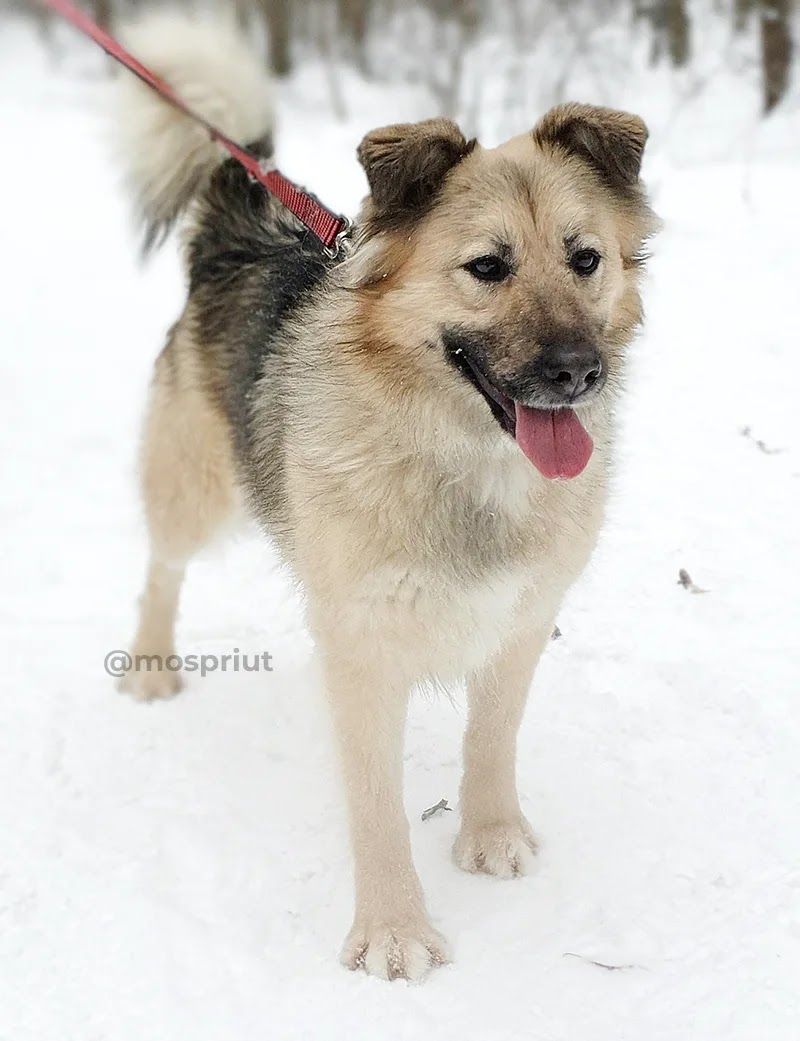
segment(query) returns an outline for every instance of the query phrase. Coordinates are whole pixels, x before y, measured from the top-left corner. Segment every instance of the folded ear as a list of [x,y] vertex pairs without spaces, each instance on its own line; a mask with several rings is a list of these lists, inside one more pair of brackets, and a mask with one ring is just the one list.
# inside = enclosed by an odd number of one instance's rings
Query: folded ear
[[611,187],[623,190],[634,186],[638,181],[643,153],[648,134],[646,124],[636,115],[607,108],[573,103],[557,105],[547,113],[533,129],[533,138],[540,144],[556,145],[588,162]]
[[371,131],[362,141],[357,153],[368,179],[373,207],[372,218],[385,223],[399,225],[422,214],[433,201],[449,171],[475,147],[475,141],[468,142],[456,124],[447,119],[433,119],[411,124],[399,124]]

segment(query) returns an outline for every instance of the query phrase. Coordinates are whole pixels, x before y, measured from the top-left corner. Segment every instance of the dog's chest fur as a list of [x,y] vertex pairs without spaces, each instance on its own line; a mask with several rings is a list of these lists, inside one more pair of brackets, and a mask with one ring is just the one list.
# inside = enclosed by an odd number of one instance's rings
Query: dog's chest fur
[[448,681],[470,672],[492,657],[516,632],[550,624],[564,593],[583,568],[593,547],[602,516],[605,462],[598,457],[584,477],[569,483],[544,481],[511,441],[458,478],[439,473],[429,460],[420,459],[391,466],[388,458],[373,458],[358,469],[352,461],[339,472],[341,484],[330,475],[337,459],[326,452],[327,479],[315,488],[327,505],[327,515],[311,518],[301,506],[298,515],[300,530],[307,515],[315,536],[301,540],[301,577],[336,616],[335,624],[377,657],[396,655],[402,647],[404,664],[415,672],[411,679],[433,676]]
[[[440,552],[409,561],[404,573],[376,572],[375,579],[389,606],[395,601],[398,625],[412,624],[419,647],[426,647],[427,669],[445,678],[472,670],[491,658],[515,631],[551,621],[565,591],[582,570],[594,544],[600,516],[591,499],[564,488],[548,487],[533,471],[527,459],[518,466],[510,465],[505,475],[506,487],[501,490],[498,472],[488,473],[469,494],[444,495],[435,536],[423,518],[418,519],[429,546],[439,545]],[[414,621],[401,617],[410,596],[413,603]]]

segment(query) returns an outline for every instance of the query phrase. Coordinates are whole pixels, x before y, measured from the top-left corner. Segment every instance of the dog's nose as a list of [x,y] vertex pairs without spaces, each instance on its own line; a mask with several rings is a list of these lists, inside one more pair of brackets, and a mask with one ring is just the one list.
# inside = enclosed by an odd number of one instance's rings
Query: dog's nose
[[603,369],[601,357],[597,351],[593,350],[549,346],[544,349],[540,371],[549,385],[566,399],[575,399],[596,385],[602,376]]

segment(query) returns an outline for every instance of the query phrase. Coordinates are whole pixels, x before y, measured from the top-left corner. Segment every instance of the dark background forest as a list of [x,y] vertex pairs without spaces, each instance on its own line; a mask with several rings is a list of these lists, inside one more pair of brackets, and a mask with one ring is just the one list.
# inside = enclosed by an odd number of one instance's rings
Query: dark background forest
[[[515,50],[523,50],[554,25],[560,26],[566,46],[550,54],[553,65],[568,67],[570,62],[600,63],[604,52],[603,29],[610,24],[626,26],[631,38],[646,45],[648,62],[654,67],[666,65],[678,70],[689,66],[706,45],[696,27],[713,21],[732,56],[746,54],[746,69],[758,84],[762,112],[769,113],[787,94],[797,62],[795,35],[796,0],[710,0],[706,3],[689,0],[406,0],[227,0],[239,20],[266,27],[270,63],[277,76],[289,75],[299,56],[314,54],[326,60],[349,61],[369,79],[422,81],[432,90],[442,111],[451,114],[458,110],[466,57],[477,40],[504,32]],[[82,0],[83,5],[106,27],[154,0]],[[38,21],[46,36],[52,16],[35,0],[0,0],[0,13],[25,11]],[[398,50],[393,60],[386,60],[385,40],[393,38]],[[511,45],[506,56],[512,63]]]

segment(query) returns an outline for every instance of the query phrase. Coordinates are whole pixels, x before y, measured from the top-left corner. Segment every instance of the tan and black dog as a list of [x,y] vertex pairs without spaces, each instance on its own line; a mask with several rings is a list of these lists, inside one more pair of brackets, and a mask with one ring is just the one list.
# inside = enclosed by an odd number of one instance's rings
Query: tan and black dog
[[[455,861],[461,868],[510,878],[527,870],[536,845],[520,807],[515,780],[516,737],[533,674],[565,592],[582,571],[592,551],[603,516],[625,352],[642,318],[639,290],[645,243],[656,223],[638,179],[647,130],[635,115],[581,104],[558,105],[528,131],[495,149],[484,149],[444,118],[369,132],[357,151],[371,190],[343,256],[331,258],[296,220],[191,123],[130,77],[123,119],[132,184],[152,241],[185,210],[189,302],[157,361],[143,443],[142,483],[152,551],[134,654],[172,654],[175,616],[186,564],[246,506],[275,541],[306,594],[309,624],[322,662],[348,797],[355,864],[355,915],[342,960],[380,976],[416,978],[448,958],[446,943],[430,923],[412,858],[402,796],[403,735],[409,692],[419,681],[466,682],[469,704]],[[259,61],[232,29],[155,16],[131,31],[131,47],[208,119],[265,154],[270,147],[269,87]],[[180,687],[175,674],[142,670],[125,676],[126,689],[146,700],[171,695]]]

